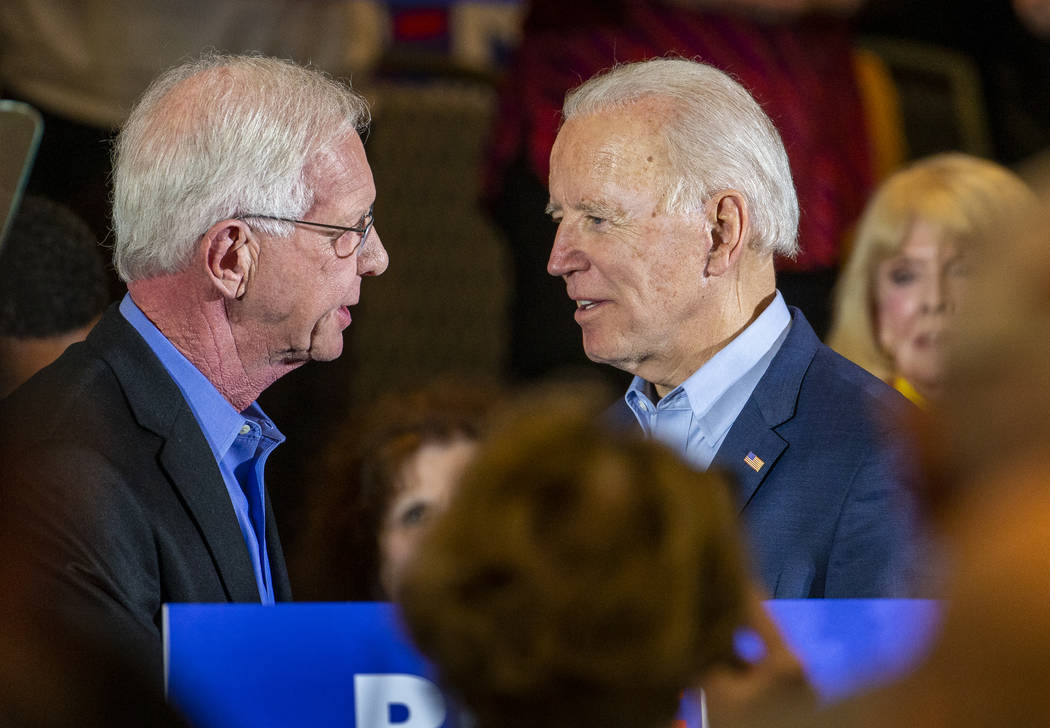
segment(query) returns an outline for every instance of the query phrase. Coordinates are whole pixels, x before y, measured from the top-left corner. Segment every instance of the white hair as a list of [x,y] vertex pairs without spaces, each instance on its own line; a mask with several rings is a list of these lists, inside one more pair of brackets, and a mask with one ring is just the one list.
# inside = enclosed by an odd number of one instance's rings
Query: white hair
[[703,63],[680,58],[662,58],[620,65],[592,78],[568,94],[562,107],[565,121],[628,105],[647,96],[670,100],[673,110],[663,130],[670,161],[669,178],[664,202],[667,212],[683,213],[698,212],[713,192],[731,189],[742,193],[747,203],[754,233],[751,244],[756,250],[793,257],[797,254],[798,202],[784,145],[772,122],[749,92],[726,74]]
[[[114,154],[114,265],[124,282],[180,271],[191,259],[196,243],[214,222],[250,213],[299,218],[313,205],[313,179],[308,179],[307,168],[350,134],[365,130],[370,119],[368,103],[347,85],[317,70],[274,58],[210,54],[165,72],[151,84],[135,106],[117,138]],[[292,234],[290,223],[259,221],[258,227],[275,236]]]

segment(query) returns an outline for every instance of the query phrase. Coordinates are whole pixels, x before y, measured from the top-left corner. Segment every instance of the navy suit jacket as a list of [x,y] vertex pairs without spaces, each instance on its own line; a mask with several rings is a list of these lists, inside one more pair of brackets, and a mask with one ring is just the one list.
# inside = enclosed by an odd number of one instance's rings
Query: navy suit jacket
[[[798,309],[791,307],[792,326],[787,338],[729,431],[711,466],[731,474],[754,566],[767,590],[776,598],[873,598],[913,596],[921,551],[909,486],[914,470],[908,439],[902,430],[910,404],[892,388],[823,345]],[[638,427],[634,414],[621,399],[610,411],[614,425]]]
[[[208,444],[180,390],[150,348],[113,305],[83,343],[76,344],[4,401],[0,418],[4,446],[3,501],[18,533],[33,577],[41,587],[42,608],[57,608],[78,627],[143,655],[160,676],[162,605],[166,602],[259,602],[260,598],[250,558],[223,479]],[[282,550],[268,497],[266,535],[275,595],[280,601],[292,598]]]

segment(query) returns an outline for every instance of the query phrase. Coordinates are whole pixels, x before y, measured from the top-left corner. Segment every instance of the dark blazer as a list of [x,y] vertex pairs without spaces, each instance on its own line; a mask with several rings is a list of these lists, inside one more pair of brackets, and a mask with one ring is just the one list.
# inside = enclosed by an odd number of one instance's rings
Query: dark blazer
[[[915,590],[921,551],[910,486],[915,466],[907,437],[901,430],[911,405],[892,388],[823,345],[798,309],[791,307],[792,326],[788,336],[727,435],[711,466],[732,475],[754,566],[763,584],[775,598],[865,598],[910,596]],[[635,417],[621,399],[609,412],[616,427],[638,426]]]
[[[3,502],[11,510],[33,577],[44,586],[41,599],[102,639],[126,642],[129,650],[153,651],[159,671],[161,607],[165,602],[256,602],[260,600],[249,554],[218,466],[189,406],[156,355],[113,305],[83,343],[74,345],[3,402],[0,430],[8,452],[4,459]],[[280,601],[292,598],[282,549],[267,497],[267,543],[275,594]]]

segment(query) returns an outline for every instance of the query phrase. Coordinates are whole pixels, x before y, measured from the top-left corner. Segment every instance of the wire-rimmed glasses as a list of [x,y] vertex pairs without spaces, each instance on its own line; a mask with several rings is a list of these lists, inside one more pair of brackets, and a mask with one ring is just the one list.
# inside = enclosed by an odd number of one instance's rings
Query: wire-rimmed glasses
[[[247,214],[239,215],[237,219],[244,219],[251,218],[272,220],[310,226],[339,231],[341,233],[330,241],[337,257],[344,258],[351,257],[366,239],[373,226],[374,220],[373,210],[374,202],[356,226],[349,227],[262,214]],[[346,233],[358,233],[360,237],[348,235]]]

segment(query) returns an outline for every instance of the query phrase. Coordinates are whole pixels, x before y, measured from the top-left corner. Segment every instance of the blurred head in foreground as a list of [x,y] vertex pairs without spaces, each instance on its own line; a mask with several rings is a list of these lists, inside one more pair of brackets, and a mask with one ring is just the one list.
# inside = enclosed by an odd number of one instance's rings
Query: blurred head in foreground
[[939,715],[939,721],[925,720],[924,725],[945,726],[972,724],[1002,726],[1050,724],[1050,695],[1045,688],[1046,661],[1050,647],[1050,495],[1050,343],[1050,209],[1050,197],[1043,193],[1043,208],[984,240],[970,293],[959,315],[959,335],[951,346],[943,400],[938,403],[935,426],[927,437],[930,468],[930,503],[951,554],[952,567],[946,590],[946,607],[942,633],[928,661],[907,687],[919,702],[918,715]]
[[966,295],[975,241],[1000,232],[1019,217],[1034,196],[1020,178],[993,162],[957,153],[947,153],[921,160],[890,177],[873,196],[860,222],[853,251],[837,287],[834,322],[828,343],[842,354],[894,385],[919,403],[938,395],[942,387],[945,343],[953,329],[957,307]]
[[1002,495],[985,484],[998,472],[1050,459],[1050,344],[1050,208],[1050,195],[1043,191],[1039,208],[988,235],[982,242],[969,296],[962,306],[958,335],[951,344],[944,399],[941,404],[932,454],[936,478],[953,483],[961,504],[968,495],[987,495],[997,499]]
[[331,600],[377,600],[390,598],[408,561],[414,555],[419,538],[436,514],[443,511],[461,472],[476,449],[485,416],[494,398],[486,387],[442,381],[410,393],[390,395],[353,414],[327,448],[309,511],[300,574],[304,577],[300,597]]
[[790,724],[794,726],[870,727],[892,725],[944,728],[963,725],[1028,726],[1050,725],[1050,696],[1046,689],[1046,664],[1050,643],[1050,486],[1050,336],[1050,198],[1045,198],[1043,210],[999,229],[978,244],[970,289],[960,308],[958,335],[951,341],[943,391],[924,439],[929,474],[926,501],[949,558],[943,622],[932,652],[913,675],[830,716]]
[[5,396],[40,369],[49,364],[71,344],[84,338],[104,309],[108,300],[106,273],[96,239],[86,224],[69,209],[45,198],[26,196],[18,209],[0,253],[0,397]]
[[733,659],[733,635],[744,619],[747,583],[727,488],[719,476],[692,471],[661,445],[606,431],[597,424],[593,410],[562,398],[533,398],[530,406],[500,421],[469,467],[445,514],[424,537],[418,557],[409,567],[398,594],[409,629],[421,650],[436,663],[443,685],[475,715],[481,728],[501,726],[629,726],[641,728],[671,725],[683,687],[694,684],[710,667]]

